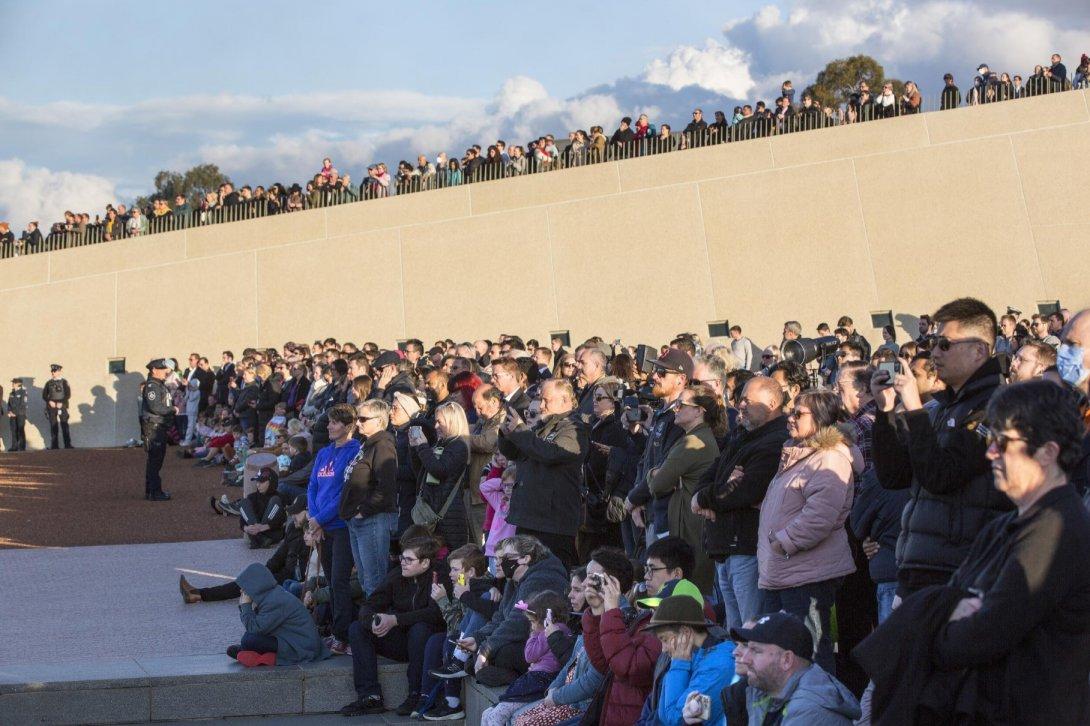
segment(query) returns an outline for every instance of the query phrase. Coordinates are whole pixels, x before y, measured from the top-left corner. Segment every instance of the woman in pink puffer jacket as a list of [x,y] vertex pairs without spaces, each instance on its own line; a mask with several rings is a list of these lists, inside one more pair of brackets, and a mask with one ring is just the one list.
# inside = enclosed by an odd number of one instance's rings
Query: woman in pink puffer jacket
[[853,501],[853,470],[862,466],[862,458],[851,437],[836,427],[847,419],[836,394],[830,391],[801,393],[791,405],[787,425],[790,438],[784,445],[778,472],[770,484],[760,509],[758,544],[759,585],[764,613],[782,610],[795,614],[806,622],[817,642],[815,661],[830,673],[834,673],[834,659],[829,632],[831,609],[842,578],[855,571],[845,526]]

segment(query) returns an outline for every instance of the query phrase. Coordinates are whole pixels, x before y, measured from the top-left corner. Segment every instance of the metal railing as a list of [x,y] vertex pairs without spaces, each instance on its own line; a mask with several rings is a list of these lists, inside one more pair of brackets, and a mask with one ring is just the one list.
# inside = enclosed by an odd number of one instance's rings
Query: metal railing
[[663,134],[654,130],[645,137],[619,142],[598,134],[586,139],[567,140],[546,148],[530,148],[522,155],[472,159],[465,167],[428,170],[379,178],[369,176],[357,187],[314,187],[242,200],[237,203],[148,217],[133,225],[128,218],[109,225],[104,221],[83,225],[55,224],[44,237],[0,242],[0,260],[21,255],[81,247],[116,240],[352,203],[587,166],[597,164],[848,125],[871,122],[908,115],[1017,100],[1088,87],[1087,81],[1059,88],[1032,76],[1020,90],[1002,83],[921,97],[918,105],[906,103],[899,95],[891,102],[850,103],[836,108],[799,105],[781,111],[774,109],[729,123],[712,124],[698,129]]

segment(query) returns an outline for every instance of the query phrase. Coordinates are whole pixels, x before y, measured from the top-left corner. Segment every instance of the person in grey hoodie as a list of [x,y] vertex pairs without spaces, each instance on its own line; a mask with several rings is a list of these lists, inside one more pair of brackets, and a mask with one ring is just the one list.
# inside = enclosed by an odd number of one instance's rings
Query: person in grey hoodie
[[855,697],[843,684],[812,661],[814,646],[813,637],[802,621],[794,615],[782,611],[760,617],[752,628],[733,628],[730,635],[735,641],[749,644],[741,661],[748,670],[746,696],[749,726],[850,726],[862,713]]
[[238,577],[237,582],[242,592],[239,600],[240,618],[245,629],[239,645],[231,645],[226,653],[246,666],[267,665],[287,665],[323,659],[330,656],[308,611],[301,601],[279,585],[272,573],[265,565],[254,563],[246,567]]

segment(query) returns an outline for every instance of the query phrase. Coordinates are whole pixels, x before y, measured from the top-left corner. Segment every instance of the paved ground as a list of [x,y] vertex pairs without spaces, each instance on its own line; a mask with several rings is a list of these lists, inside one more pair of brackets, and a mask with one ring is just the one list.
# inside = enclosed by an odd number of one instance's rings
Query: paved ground
[[142,449],[83,449],[0,454],[0,547],[65,547],[91,545],[148,543],[223,539],[238,536],[237,519],[218,517],[210,510],[207,500],[210,495],[240,496],[241,489],[220,486],[220,469],[195,469],[192,460],[180,460],[171,446],[163,470],[164,487],[175,497],[172,502],[156,503],[143,500],[145,454]]
[[0,598],[0,667],[31,663],[51,663],[220,653],[242,633],[235,601],[183,605],[176,585],[182,571],[197,586],[218,584],[234,578],[249,562],[266,560],[270,551],[248,549],[240,539],[198,542],[67,548],[15,549],[0,551],[4,596]]

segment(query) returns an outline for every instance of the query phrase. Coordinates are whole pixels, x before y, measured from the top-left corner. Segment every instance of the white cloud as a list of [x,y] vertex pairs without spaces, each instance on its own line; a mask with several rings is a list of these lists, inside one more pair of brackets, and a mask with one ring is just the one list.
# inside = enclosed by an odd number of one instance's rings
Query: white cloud
[[[768,4],[747,17],[724,22],[717,37],[675,48],[636,73],[561,99],[548,93],[548,80],[513,75],[489,98],[467,98],[402,90],[287,93],[274,96],[207,94],[156,97],[130,104],[56,102],[34,105],[0,97],[0,158],[11,158],[1,167],[0,208],[18,224],[33,215],[48,219],[68,207],[100,210],[116,190],[101,174],[114,178],[122,191],[147,191],[158,169],[182,169],[197,163],[215,163],[238,183],[296,182],[313,173],[326,154],[358,181],[368,162],[413,159],[422,152],[433,158],[440,149],[457,156],[470,144],[502,139],[517,145],[545,133],[561,134],[598,123],[611,130],[621,116],[647,112],[654,123],[683,124],[693,107],[727,111],[745,101],[772,100],[785,77],[802,89],[829,60],[858,53],[874,55],[892,76],[919,81],[925,94],[937,92],[943,72],[952,71],[964,85],[979,62],[1023,75],[1057,49],[1064,53],[1071,72],[1081,51],[1090,48],[1090,3],[1065,0],[855,0],[785,0],[779,5]],[[28,168],[20,159],[40,166],[89,172],[68,174]]]
[[30,167],[20,158],[0,160],[0,219],[8,220],[16,234],[29,220],[40,221],[44,233],[53,222],[63,220],[63,211],[70,210],[78,212],[87,211],[93,215],[116,197],[114,183],[101,176],[63,171],[55,171],[41,167]]
[[752,90],[754,83],[749,71],[749,62],[746,54],[737,48],[723,45],[712,39],[708,39],[702,48],[682,46],[674,50],[666,59],[653,61],[647,68],[642,77],[646,82],[664,85],[675,91],[692,84],[732,98],[744,98]]

